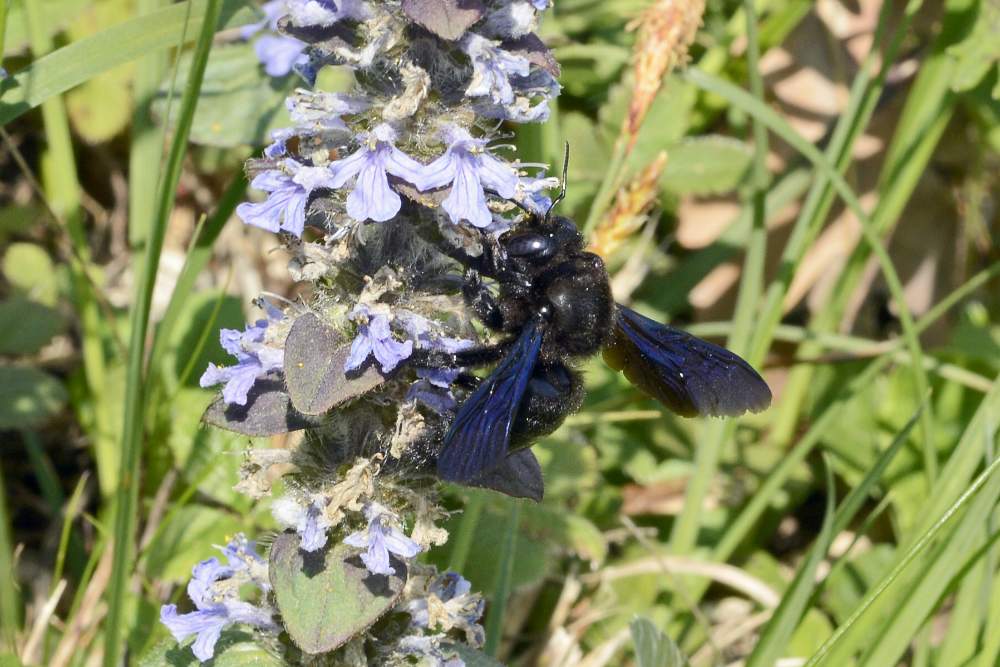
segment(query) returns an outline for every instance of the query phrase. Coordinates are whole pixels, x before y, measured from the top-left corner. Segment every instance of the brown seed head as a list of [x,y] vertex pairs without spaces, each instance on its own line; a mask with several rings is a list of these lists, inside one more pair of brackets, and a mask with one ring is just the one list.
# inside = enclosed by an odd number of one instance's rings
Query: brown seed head
[[630,30],[639,29],[633,55],[635,75],[631,104],[622,131],[629,151],[633,147],[644,118],[662,84],[664,76],[675,66],[686,61],[688,50],[700,25],[705,6],[704,0],[658,0],[626,26]]
[[662,150],[632,181],[618,191],[614,206],[608,212],[594,231],[589,250],[605,258],[609,257],[622,245],[623,241],[640,229],[648,218],[650,211],[656,203],[659,179],[667,162],[667,154]]

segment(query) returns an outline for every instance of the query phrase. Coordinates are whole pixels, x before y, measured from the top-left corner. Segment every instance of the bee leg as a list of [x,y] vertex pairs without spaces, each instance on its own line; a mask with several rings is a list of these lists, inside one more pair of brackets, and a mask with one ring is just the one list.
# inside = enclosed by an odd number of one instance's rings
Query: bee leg
[[499,345],[488,345],[475,347],[451,353],[440,350],[418,349],[414,350],[408,361],[412,365],[423,368],[475,368],[495,363],[501,359],[510,347],[509,343]]
[[473,390],[478,387],[482,380],[480,377],[467,373],[460,373],[454,382],[455,386],[468,390]]
[[466,272],[462,291],[466,304],[487,327],[498,331],[503,330],[504,321],[503,312],[498,304],[492,291],[488,286],[484,284],[478,271],[470,268]]

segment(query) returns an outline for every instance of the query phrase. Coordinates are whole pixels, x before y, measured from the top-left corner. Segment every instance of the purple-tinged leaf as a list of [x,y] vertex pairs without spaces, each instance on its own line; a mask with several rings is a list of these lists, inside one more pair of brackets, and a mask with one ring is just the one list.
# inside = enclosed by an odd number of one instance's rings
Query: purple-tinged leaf
[[344,368],[351,349],[351,340],[345,341],[337,332],[313,313],[306,313],[295,320],[285,342],[285,378],[292,404],[297,410],[306,415],[321,415],[338,405],[360,396],[382,384],[387,378],[378,369],[377,364],[368,363],[356,372],[345,374]]
[[416,23],[445,40],[453,41],[458,39],[474,24],[481,19],[485,11],[485,6],[481,0],[403,0],[402,7],[405,14]]
[[501,47],[515,55],[520,56],[549,73],[554,77],[558,78],[561,70],[557,60],[551,51],[535,33],[530,33],[516,39],[504,41]]
[[220,395],[206,410],[202,418],[204,422],[217,427],[245,435],[258,437],[276,435],[303,429],[321,424],[321,419],[301,414],[293,408],[288,395],[284,391],[280,381],[272,378],[258,379],[249,391],[246,405],[226,404]]
[[471,486],[491,489],[515,498],[526,498],[540,503],[543,497],[544,486],[541,468],[537,459],[530,449],[522,449],[511,454],[498,466],[467,483]]
[[407,579],[407,566],[401,561],[392,556],[393,575],[377,575],[369,573],[354,549],[341,543],[310,553],[300,550],[300,537],[293,533],[283,533],[275,539],[270,551],[269,577],[285,629],[297,646],[307,653],[315,654],[333,651],[371,626],[396,605]]

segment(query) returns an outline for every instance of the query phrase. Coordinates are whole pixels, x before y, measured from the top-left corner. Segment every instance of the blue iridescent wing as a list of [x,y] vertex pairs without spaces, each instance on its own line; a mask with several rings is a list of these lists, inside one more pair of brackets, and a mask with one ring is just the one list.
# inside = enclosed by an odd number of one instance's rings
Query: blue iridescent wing
[[632,383],[681,416],[737,416],[747,412],[760,412],[771,404],[771,392],[766,383],[748,363],[732,352],[682,331],[659,323],[621,305],[617,305],[612,341],[605,350],[604,356],[609,365],[623,372]]
[[512,348],[493,371],[461,405],[444,439],[443,447],[438,457],[437,468],[440,477],[448,481],[466,482],[498,466],[507,455],[512,427],[527,386],[532,375],[542,342],[542,332],[536,325],[529,325],[524,329]]

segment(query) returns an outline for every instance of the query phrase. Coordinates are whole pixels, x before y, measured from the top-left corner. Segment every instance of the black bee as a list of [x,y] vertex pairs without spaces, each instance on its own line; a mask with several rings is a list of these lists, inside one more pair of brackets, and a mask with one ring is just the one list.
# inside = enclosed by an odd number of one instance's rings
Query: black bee
[[[564,217],[529,215],[526,224],[489,243],[484,236],[484,253],[478,257],[460,257],[467,268],[462,291],[467,304],[488,328],[510,335],[499,344],[425,358],[421,365],[472,367],[498,363],[461,405],[446,432],[436,463],[440,478],[467,484],[495,470],[511,454],[556,429],[583,401],[582,377],[572,364],[603,350],[606,363],[623,372],[631,382],[681,416],[733,416],[767,409],[772,395],[763,378],[745,361],[726,349],[657,322],[613,301],[606,267],[600,257],[584,250],[584,241],[574,222]],[[482,279],[495,281],[496,294]],[[565,195],[565,185],[554,205]]]

